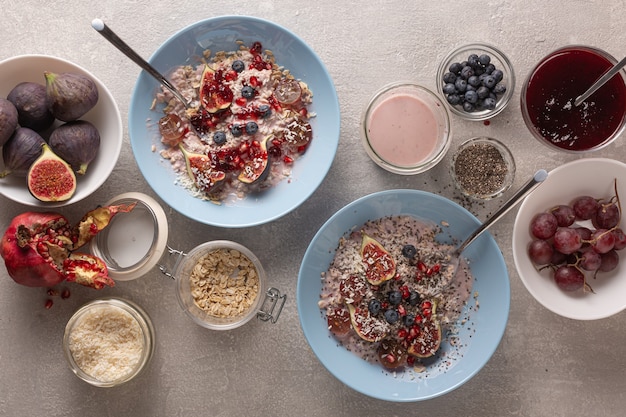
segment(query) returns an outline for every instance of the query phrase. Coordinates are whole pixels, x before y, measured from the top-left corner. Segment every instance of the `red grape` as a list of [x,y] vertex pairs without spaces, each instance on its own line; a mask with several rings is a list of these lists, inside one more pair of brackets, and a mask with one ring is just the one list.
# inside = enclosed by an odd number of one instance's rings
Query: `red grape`
[[606,253],[614,248],[615,238],[611,231],[604,229],[598,229],[592,233],[592,238],[591,245],[593,250],[601,254]]
[[606,204],[603,204],[599,207],[594,216],[591,217],[592,222],[596,228],[609,229],[615,227],[619,224],[620,218],[620,211],[618,206],[614,203],[610,203]]
[[530,243],[528,250],[529,256],[532,262],[538,265],[543,265],[550,264],[552,260],[553,256],[554,250],[551,244],[544,240],[537,239]]
[[626,248],[626,235],[621,228],[615,228],[617,229],[613,229],[612,234],[614,235],[615,239],[614,249],[616,250],[620,250]]
[[601,255],[593,250],[588,250],[583,252],[579,259],[578,265],[582,268],[587,271],[594,271],[598,270],[601,264]]
[[589,220],[593,215],[598,210],[599,204],[597,200],[590,196],[582,196],[575,199],[572,203],[572,207],[577,218],[583,220]]
[[577,251],[581,248],[582,244],[582,240],[579,233],[575,229],[563,227],[559,227],[554,235],[554,248],[558,251],[564,254],[571,254]]
[[536,215],[531,222],[531,232],[533,236],[539,239],[548,239],[552,237],[555,233],[558,226],[558,222],[555,216],[552,213],[544,212]]
[[583,287],[585,280],[584,275],[579,269],[572,265],[566,265],[558,267],[554,274],[554,279],[556,283],[562,290],[567,291],[575,291]]
[[575,213],[572,207],[567,205],[558,205],[549,211],[557,218],[558,226],[563,227],[567,227],[572,225],[576,219]]
[[611,271],[616,268],[619,262],[619,254],[614,250],[613,250],[601,255],[602,261],[599,270],[603,272],[607,272]]

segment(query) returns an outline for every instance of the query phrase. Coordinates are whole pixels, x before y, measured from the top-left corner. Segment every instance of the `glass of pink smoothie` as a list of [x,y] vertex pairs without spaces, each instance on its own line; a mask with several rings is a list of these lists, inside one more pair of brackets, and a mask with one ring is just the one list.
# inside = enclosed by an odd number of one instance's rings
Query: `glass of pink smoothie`
[[376,164],[390,172],[407,175],[422,173],[433,167],[445,156],[450,144],[450,126],[449,115],[446,107],[435,93],[417,84],[405,83],[396,83],[386,86],[377,92],[369,103],[362,117],[362,142],[367,153]]

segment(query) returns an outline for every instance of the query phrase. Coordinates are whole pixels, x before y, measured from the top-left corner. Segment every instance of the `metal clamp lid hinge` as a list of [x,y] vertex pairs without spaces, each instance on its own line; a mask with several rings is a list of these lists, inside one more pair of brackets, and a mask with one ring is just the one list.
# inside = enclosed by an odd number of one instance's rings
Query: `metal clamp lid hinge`
[[286,295],[282,295],[278,289],[272,287],[267,290],[262,306],[257,314],[258,319],[265,321],[270,321],[275,324],[281,313],[285,303],[286,299]]

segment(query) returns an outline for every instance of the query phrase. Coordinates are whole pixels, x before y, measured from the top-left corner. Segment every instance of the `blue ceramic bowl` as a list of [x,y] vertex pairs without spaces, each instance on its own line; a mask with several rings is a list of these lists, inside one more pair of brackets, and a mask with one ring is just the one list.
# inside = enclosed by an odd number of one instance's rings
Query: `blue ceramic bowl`
[[134,155],[143,176],[156,193],[169,205],[182,214],[199,222],[215,226],[237,228],[262,224],[283,216],[303,203],[318,187],[331,167],[338,145],[340,125],[339,103],[333,82],[324,65],[314,51],[292,32],[271,22],[253,17],[239,16],[222,16],[201,21],[184,28],[166,41],[148,61],[158,70],[166,75],[177,66],[195,63],[194,56],[200,56],[206,48],[214,52],[238,50],[237,40],[249,45],[254,41],[260,41],[265,49],[273,51],[277,64],[289,69],[295,77],[307,83],[314,95],[310,110],[318,115],[310,120],[314,135],[310,146],[305,154],[294,165],[290,181],[285,180],[270,189],[227,204],[217,205],[194,197],[183,187],[175,183],[176,175],[169,163],[161,158],[158,151],[153,151],[153,146],[160,149],[157,123],[162,114],[159,110],[151,110],[153,98],[160,84],[144,71],[140,74],[132,95],[129,114],[129,128],[130,140]]
[[440,196],[417,190],[389,190],[365,196],[347,205],[331,217],[321,228],[312,240],[304,256],[299,273],[297,288],[297,304],[302,329],[311,348],[325,367],[338,379],[355,390],[371,397],[396,402],[420,401],[440,396],[457,388],[473,377],[488,361],[496,349],[504,333],[508,317],[510,302],[510,287],[507,269],[500,250],[492,236],[486,232],[465,250],[463,256],[469,259],[472,273],[475,279],[472,292],[477,297],[471,297],[460,317],[469,317],[466,323],[458,327],[459,346],[453,347],[443,340],[441,349],[446,354],[427,366],[425,372],[418,373],[410,369],[394,373],[387,371],[379,364],[370,364],[339,345],[330,333],[324,316],[318,306],[322,282],[321,273],[327,270],[334,256],[339,239],[370,220],[402,214],[441,224],[447,223],[439,237],[441,242],[452,243],[451,239],[464,240],[480,223],[471,213],[455,203]]

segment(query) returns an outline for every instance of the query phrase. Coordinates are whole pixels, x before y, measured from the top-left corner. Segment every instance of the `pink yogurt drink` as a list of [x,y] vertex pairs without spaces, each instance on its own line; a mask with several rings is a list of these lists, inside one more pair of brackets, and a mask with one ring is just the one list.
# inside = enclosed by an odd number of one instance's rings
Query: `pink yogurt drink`
[[363,140],[366,151],[377,164],[391,172],[402,174],[414,174],[426,171],[441,160],[449,147],[449,120],[446,108],[435,94],[420,86],[409,84],[396,84],[382,89],[370,103],[363,117]]

